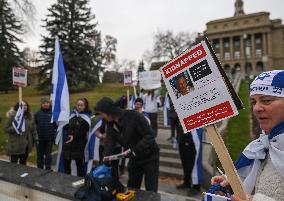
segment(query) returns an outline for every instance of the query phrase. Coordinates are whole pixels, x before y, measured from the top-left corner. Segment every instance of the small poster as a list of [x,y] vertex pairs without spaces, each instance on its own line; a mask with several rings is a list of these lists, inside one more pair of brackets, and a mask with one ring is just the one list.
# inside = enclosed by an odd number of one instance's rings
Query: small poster
[[124,74],[124,86],[131,86],[132,84],[132,71],[125,71]]
[[13,70],[13,85],[16,85],[20,87],[26,87],[27,85],[27,70],[22,68],[16,67],[14,67]]
[[156,89],[161,87],[161,73],[157,70],[153,70],[155,71],[147,71],[139,72],[139,84],[140,88],[146,89],[147,90]]
[[188,132],[194,129],[206,126],[236,115],[239,113],[222,76],[218,68],[218,65],[215,61],[210,50],[205,41],[203,41],[196,45],[160,68],[162,75],[178,116],[185,132]]

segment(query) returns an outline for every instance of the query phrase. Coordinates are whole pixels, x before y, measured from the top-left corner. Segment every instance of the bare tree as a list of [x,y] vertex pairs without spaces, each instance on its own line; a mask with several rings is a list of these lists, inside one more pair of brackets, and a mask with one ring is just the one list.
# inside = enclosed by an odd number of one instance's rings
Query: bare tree
[[14,10],[17,16],[21,18],[23,22],[24,28],[26,31],[30,31],[35,21],[35,15],[36,11],[35,7],[33,3],[33,0],[7,0],[10,1],[14,6]]
[[149,63],[153,60],[163,60],[163,61],[172,59],[180,54],[188,48],[194,43],[194,40],[196,35],[195,33],[181,32],[180,32],[175,35],[172,30],[167,30],[165,31],[158,31],[158,32],[154,34],[154,45],[152,51],[147,50],[144,54],[144,57],[147,63]]

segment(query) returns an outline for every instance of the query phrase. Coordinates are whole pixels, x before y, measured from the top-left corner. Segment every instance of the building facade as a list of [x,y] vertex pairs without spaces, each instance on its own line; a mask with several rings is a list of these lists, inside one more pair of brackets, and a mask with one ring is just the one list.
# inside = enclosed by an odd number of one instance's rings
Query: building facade
[[235,12],[235,16],[218,20],[209,21],[206,25],[206,29],[203,34],[208,38],[212,45],[215,52],[226,72],[230,72],[234,73],[238,70],[247,75],[255,75],[262,71],[274,69],[284,69],[284,26],[280,19],[270,20],[268,12],[261,12],[250,14],[244,14],[243,9],[237,6],[243,6],[242,1],[236,1],[235,5],[236,7]]

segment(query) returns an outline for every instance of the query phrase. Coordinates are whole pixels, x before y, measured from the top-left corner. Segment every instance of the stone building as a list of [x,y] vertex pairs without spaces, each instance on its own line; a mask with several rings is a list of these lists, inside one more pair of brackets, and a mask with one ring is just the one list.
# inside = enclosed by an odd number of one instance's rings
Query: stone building
[[280,19],[269,19],[269,12],[261,12],[249,14],[245,14],[243,8],[243,0],[236,0],[235,5],[235,13],[233,17],[210,21],[206,25],[206,29],[203,34],[207,36],[211,43],[215,52],[224,68],[226,72],[234,72],[238,70],[247,75],[254,75],[264,70],[277,69],[284,69],[284,26]]

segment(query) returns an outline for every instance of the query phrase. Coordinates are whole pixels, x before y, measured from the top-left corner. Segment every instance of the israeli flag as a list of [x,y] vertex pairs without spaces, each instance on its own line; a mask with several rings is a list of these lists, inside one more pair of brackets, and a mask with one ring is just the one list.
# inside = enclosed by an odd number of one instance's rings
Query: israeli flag
[[135,101],[137,98],[137,96],[135,95],[131,95],[128,105],[128,108],[132,110],[135,109]]
[[205,195],[203,199],[203,201],[231,201],[231,199],[227,197],[213,194],[209,193],[205,193]]
[[88,139],[85,150],[85,161],[86,161],[85,165],[86,169],[86,173],[88,173],[91,171],[93,163],[94,160],[99,161],[99,143],[100,139],[96,137],[95,131],[96,132],[102,125],[102,120],[99,120],[92,129],[88,136]]
[[69,94],[67,81],[63,62],[63,59],[59,43],[59,41],[58,37],[56,37],[55,44],[55,53],[53,69],[52,80],[51,90],[52,110],[52,114],[51,123],[56,122],[58,125],[58,127],[56,139],[56,143],[57,145],[62,138],[62,134],[63,128],[69,122],[70,110]]
[[203,128],[199,128],[191,131],[196,151],[195,161],[194,166],[192,172],[192,184],[196,185],[197,184],[201,184],[203,181],[203,175],[202,158],[202,141],[204,129]]
[[169,126],[171,124],[170,113],[170,99],[167,91],[166,93],[164,103],[163,115],[164,119],[164,126]]
[[14,128],[17,133],[17,134],[22,135],[23,132],[25,132],[25,125],[24,110],[23,101],[20,101],[19,106],[19,107],[15,116],[13,120],[12,124]]

